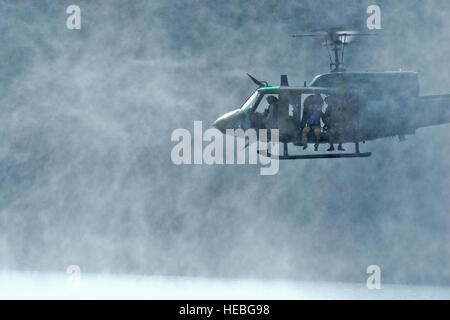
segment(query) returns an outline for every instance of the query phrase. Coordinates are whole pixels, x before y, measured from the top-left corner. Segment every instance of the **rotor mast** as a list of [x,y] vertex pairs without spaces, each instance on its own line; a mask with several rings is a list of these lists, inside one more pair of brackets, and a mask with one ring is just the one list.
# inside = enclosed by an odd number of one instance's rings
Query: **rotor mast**
[[[330,65],[330,71],[333,72],[345,72],[344,63],[344,47],[345,43],[342,43],[342,44],[341,48],[335,41],[332,46],[331,51],[335,52],[334,53],[334,62],[331,58]],[[342,61],[339,56],[339,51],[342,50]],[[330,50],[330,46],[332,45],[327,43],[326,45],[328,48],[328,50]]]
[[[302,33],[297,35],[293,35],[293,37],[319,37],[324,40],[323,45],[326,46],[329,54],[330,62],[330,72],[345,72],[344,61],[345,46],[349,44],[354,37],[359,36],[371,36],[376,34],[361,33],[357,31],[345,31],[329,30],[327,31],[322,31],[306,33]],[[331,53],[331,52],[333,52],[333,57]]]

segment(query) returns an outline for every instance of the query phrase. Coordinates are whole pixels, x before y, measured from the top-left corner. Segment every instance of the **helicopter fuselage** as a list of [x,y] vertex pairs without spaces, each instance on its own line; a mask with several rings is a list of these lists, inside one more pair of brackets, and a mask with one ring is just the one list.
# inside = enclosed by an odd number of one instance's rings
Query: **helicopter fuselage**
[[[271,95],[278,98],[278,114],[276,127],[280,130],[280,142],[294,142],[299,133],[303,110],[303,102],[306,97],[312,94],[319,94],[323,96],[336,95],[348,97],[348,103],[342,107],[347,108],[348,117],[343,136],[343,142],[358,142],[393,136],[400,136],[415,134],[417,128],[450,123],[450,95],[429,96],[423,97],[419,96],[419,87],[418,74],[414,72],[372,72],[358,73],[334,72],[319,75],[314,78],[308,86],[298,87],[290,87],[286,85],[275,87],[262,87],[256,90],[241,108],[226,114],[214,122],[214,127],[225,133],[227,129],[260,129],[266,126],[264,122],[266,110],[260,109],[264,104],[264,98]],[[328,142],[328,130],[322,130],[320,143]],[[287,84],[287,78],[282,78],[282,84]],[[311,142],[315,138],[311,135],[307,138]]]

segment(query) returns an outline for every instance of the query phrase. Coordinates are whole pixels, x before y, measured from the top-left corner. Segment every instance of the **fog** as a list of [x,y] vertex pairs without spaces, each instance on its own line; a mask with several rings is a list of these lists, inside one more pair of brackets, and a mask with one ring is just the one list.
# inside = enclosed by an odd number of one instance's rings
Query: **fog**
[[249,279],[221,279],[182,277],[121,275],[101,274],[103,275],[86,274],[81,277],[79,285],[68,285],[68,276],[61,273],[33,272],[0,272],[0,299],[90,299],[146,299],[159,300],[163,299],[178,300],[237,300],[269,300],[296,300],[327,299],[325,300],[343,299],[347,300],[352,299],[363,300],[386,299],[390,300],[405,299],[450,299],[450,290],[446,287],[387,284],[383,284],[380,290],[368,290],[364,283],[335,283],[315,281],[311,282],[306,281]]
[[[290,85],[300,85],[329,70],[328,55],[318,39],[292,39],[291,34],[324,28],[341,27],[366,30],[367,6],[376,2],[382,9],[381,36],[359,39],[346,49],[346,64],[349,71],[413,70],[419,72],[422,95],[450,93],[450,2],[442,1],[337,1],[312,0],[302,1],[52,1],[0,1],[0,181],[0,270],[64,272],[69,265],[80,265],[81,272],[157,276],[353,282],[366,283],[366,266],[380,265],[383,283],[450,285],[449,188],[449,125],[424,128],[400,143],[396,137],[369,142],[360,147],[373,153],[372,158],[282,162],[277,176],[261,176],[257,165],[173,165],[170,155],[172,149],[171,132],[179,127],[193,131],[193,120],[203,121],[204,130],[219,116],[240,106],[255,88],[245,72],[277,86],[281,74],[288,74]],[[81,7],[81,30],[66,29],[66,8],[73,3]]]

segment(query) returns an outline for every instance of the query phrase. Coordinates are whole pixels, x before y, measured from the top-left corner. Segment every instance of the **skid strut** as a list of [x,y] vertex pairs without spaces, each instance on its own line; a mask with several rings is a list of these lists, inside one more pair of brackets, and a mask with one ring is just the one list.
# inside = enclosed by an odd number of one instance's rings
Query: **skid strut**
[[320,154],[298,155],[288,155],[288,144],[283,142],[283,155],[281,156],[273,155],[266,151],[262,151],[258,150],[258,154],[260,154],[263,156],[281,160],[290,160],[313,159],[327,159],[350,158],[366,158],[371,156],[373,154],[370,152],[364,153],[360,153],[359,142],[355,142],[355,153],[334,153]]

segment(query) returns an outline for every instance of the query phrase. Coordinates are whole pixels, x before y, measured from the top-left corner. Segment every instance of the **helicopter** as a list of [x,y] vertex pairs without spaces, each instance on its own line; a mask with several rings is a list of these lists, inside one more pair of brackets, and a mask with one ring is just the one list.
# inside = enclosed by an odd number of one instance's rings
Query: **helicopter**
[[[372,140],[397,136],[401,142],[408,135],[414,135],[419,128],[450,123],[450,94],[427,96],[419,96],[419,80],[418,73],[409,71],[381,72],[347,72],[344,63],[345,47],[358,37],[372,36],[377,34],[352,31],[328,30],[292,35],[296,38],[307,37],[321,38],[328,51],[330,59],[330,72],[315,76],[308,85],[305,81],[303,86],[289,86],[287,75],[281,75],[280,86],[271,86],[265,81],[261,81],[247,73],[249,77],[258,87],[240,108],[221,116],[213,123],[214,127],[227,135],[229,129],[257,130],[268,128],[263,119],[268,109],[264,109],[264,101],[270,96],[277,98],[277,123],[275,127],[279,130],[279,140],[283,145],[283,154],[276,157],[281,160],[340,158],[366,158],[371,156],[372,152],[360,152],[360,143]],[[349,153],[335,152],[320,154],[288,155],[288,142],[302,147],[298,137],[304,129],[301,124],[305,113],[304,100],[311,95],[319,95],[323,97],[339,97],[342,108],[347,115],[341,138],[341,143],[355,143],[354,152]],[[325,144],[330,142],[330,128],[321,121],[320,143],[311,131],[307,136],[307,142]],[[264,156],[273,157],[268,151],[257,151]]]

